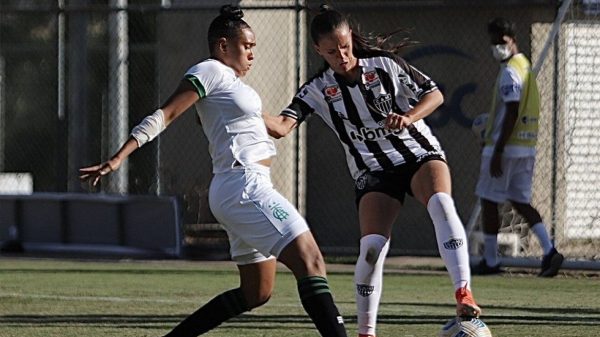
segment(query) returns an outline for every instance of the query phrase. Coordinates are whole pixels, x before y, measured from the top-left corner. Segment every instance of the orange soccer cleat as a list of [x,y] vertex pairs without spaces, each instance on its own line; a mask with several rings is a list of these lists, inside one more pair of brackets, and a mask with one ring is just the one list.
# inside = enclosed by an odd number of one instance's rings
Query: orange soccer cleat
[[455,291],[455,296],[457,303],[457,316],[465,318],[466,317],[479,317],[481,313],[481,308],[478,306],[473,298],[471,291],[465,286],[460,288]]

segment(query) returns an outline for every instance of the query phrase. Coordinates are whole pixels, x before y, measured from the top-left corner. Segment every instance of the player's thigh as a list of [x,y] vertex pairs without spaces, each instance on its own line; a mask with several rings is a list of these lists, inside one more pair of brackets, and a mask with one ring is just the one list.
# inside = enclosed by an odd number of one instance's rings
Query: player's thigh
[[277,256],[286,245],[304,232],[309,230],[308,225],[295,208],[289,201],[274,189],[271,183],[268,169],[255,167],[238,174],[216,175],[212,183],[209,197],[212,211],[215,216],[226,229],[230,239],[232,257],[247,255],[254,249],[267,257],[271,255]]
[[321,276],[325,277],[326,273],[324,260],[315,240],[311,232],[307,230],[285,246],[279,255],[278,259],[291,270],[296,278],[300,279],[307,276]]
[[379,192],[370,192],[361,197],[359,204],[359,220],[361,236],[372,234],[378,234],[389,238],[390,237],[393,224],[399,214],[402,204],[399,200],[385,193]]
[[443,192],[451,195],[451,179],[448,165],[443,160],[431,160],[422,164],[412,177],[411,182],[411,189],[414,196],[419,202],[426,206],[431,196],[436,193]]

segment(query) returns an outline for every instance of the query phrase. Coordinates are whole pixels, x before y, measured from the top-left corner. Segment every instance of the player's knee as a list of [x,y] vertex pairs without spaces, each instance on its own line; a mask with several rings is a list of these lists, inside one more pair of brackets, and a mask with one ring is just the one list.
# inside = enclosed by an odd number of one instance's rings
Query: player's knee
[[305,262],[308,275],[325,275],[325,262],[323,257],[319,250],[315,249],[308,253],[305,259]]
[[445,214],[447,215],[456,213],[456,209],[452,197],[447,193],[439,192],[432,195],[429,199],[427,203],[427,208],[430,214],[431,215],[435,214],[436,215]]
[[360,241],[360,252],[359,259],[362,260],[370,265],[375,265],[379,259],[384,248],[388,240],[386,237],[378,234],[370,234],[362,237]]
[[270,299],[272,294],[272,290],[259,290],[251,294],[246,299],[249,309],[251,309],[259,307],[267,303]]

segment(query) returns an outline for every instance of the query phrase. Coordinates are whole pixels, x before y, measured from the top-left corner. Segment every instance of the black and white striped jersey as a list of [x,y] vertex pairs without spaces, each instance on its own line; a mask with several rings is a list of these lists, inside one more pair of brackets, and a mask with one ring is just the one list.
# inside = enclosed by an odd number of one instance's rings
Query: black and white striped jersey
[[346,153],[347,162],[350,172],[355,179],[366,171],[378,171],[387,170],[405,163],[413,163],[430,154],[444,155],[437,139],[423,120],[419,120],[406,129],[399,131],[388,130],[383,127],[387,113],[394,112],[402,114],[408,112],[425,94],[437,90],[437,86],[430,78],[395,55],[382,52],[375,56],[357,59],[361,72],[361,80],[355,83],[350,83],[329,68],[318,74],[302,86],[291,103],[281,114],[297,119],[299,124],[313,113],[318,114],[336,134],[340,140]]

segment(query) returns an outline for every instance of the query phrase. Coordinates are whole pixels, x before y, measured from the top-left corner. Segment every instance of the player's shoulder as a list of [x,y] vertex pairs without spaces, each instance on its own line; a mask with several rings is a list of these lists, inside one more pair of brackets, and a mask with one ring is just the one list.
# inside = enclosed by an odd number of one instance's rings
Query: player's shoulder
[[360,57],[364,62],[376,64],[382,66],[390,66],[401,65],[406,64],[406,61],[400,56],[390,51],[384,50],[374,50],[366,53]]
[[507,65],[504,67],[502,67],[500,74],[500,80],[502,83],[511,82],[521,82],[522,80],[517,69],[511,66]]
[[226,66],[217,60],[211,58],[207,58],[202,60],[196,64],[190,67],[186,73],[187,74],[213,74],[226,73],[227,71]]
[[333,78],[332,71],[328,66],[326,67],[324,66],[312,76],[304,83],[303,87],[320,87],[324,82],[328,82],[328,77],[329,77]]

